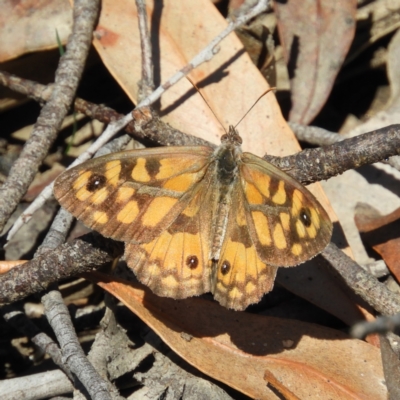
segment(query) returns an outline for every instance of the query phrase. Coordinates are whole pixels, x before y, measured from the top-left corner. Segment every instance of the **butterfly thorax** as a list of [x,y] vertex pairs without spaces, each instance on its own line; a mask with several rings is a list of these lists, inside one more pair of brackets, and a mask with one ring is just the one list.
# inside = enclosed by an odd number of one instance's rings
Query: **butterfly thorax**
[[218,150],[216,155],[217,167],[217,174],[220,184],[225,185],[231,185],[235,179],[237,175],[237,171],[238,167],[236,148],[229,144],[222,144]]
[[240,146],[242,142],[241,138],[233,126],[230,126],[228,133],[222,136],[221,140],[221,144],[216,151],[215,157],[217,161],[217,172],[219,180],[221,184],[230,185],[236,178],[238,174],[238,163],[239,163],[242,151]]

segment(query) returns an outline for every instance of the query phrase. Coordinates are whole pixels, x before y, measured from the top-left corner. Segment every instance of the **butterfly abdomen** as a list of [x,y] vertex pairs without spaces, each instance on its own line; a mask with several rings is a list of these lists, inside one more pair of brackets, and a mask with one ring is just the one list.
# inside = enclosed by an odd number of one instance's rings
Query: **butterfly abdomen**
[[226,183],[219,181],[215,186],[219,187],[218,196],[218,202],[215,215],[213,217],[213,223],[214,231],[212,232],[211,253],[210,259],[215,261],[219,260],[222,244],[225,238],[227,225],[229,216],[229,212],[232,206],[232,191],[234,186],[234,182],[238,178],[235,176],[233,176],[229,184],[224,184]]

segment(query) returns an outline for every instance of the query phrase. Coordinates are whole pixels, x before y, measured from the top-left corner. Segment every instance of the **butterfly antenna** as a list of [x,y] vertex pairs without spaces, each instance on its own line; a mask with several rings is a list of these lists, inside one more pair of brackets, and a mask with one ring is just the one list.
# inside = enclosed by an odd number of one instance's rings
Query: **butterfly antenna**
[[203,95],[200,90],[194,82],[187,76],[186,75],[186,79],[191,83],[194,88],[202,98],[207,106],[210,110],[216,119],[220,124],[224,130],[226,134],[227,132],[224,126],[221,121],[216,114]]
[[267,90],[262,94],[259,97],[249,109],[242,117],[234,127],[236,128],[242,121],[250,112],[255,106],[263,96],[264,96],[268,93],[273,90],[276,90],[276,87],[272,87]]

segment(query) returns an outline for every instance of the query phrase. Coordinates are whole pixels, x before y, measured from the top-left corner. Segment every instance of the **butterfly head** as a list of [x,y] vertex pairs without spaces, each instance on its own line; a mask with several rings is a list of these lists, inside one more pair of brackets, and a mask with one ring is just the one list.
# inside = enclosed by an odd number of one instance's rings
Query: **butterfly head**
[[242,139],[239,134],[237,130],[231,124],[229,127],[229,131],[221,137],[221,143],[226,144],[224,143],[229,143],[234,145],[236,146],[240,146],[242,143]]

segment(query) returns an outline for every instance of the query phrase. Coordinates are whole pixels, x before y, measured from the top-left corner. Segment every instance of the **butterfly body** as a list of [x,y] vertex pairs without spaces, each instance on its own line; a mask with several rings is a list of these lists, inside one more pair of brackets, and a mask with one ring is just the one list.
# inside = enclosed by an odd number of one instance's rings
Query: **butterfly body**
[[94,159],[63,173],[56,181],[54,192],[61,205],[88,226],[108,237],[125,242],[125,259],[141,282],[147,285],[158,295],[180,299],[211,291],[219,302],[226,307],[241,310],[260,299],[264,293],[272,289],[277,267],[297,265],[318,254],[330,240],[332,225],[325,211],[311,193],[298,182],[264,160],[250,153],[243,153],[240,146],[241,138],[231,127],[217,149],[202,146],[188,147],[169,147],[127,151]]
[[218,201],[215,214],[213,219],[212,246],[209,260],[219,260],[220,251],[225,237],[233,191],[236,186],[239,175],[239,165],[242,152],[240,146],[241,142],[241,138],[232,131],[221,139],[222,144],[215,150],[209,166],[211,170],[210,175],[213,180],[211,186],[217,188],[216,192]]

